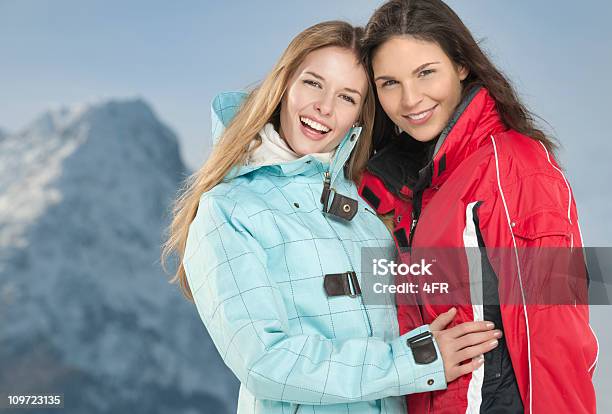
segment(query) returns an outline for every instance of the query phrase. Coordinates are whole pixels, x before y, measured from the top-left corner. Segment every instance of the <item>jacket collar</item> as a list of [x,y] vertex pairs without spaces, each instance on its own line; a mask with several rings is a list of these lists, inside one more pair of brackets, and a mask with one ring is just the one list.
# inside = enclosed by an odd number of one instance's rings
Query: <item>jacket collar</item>
[[[292,161],[263,165],[241,165],[232,169],[226,178],[234,178],[264,168],[272,169],[276,175],[293,176],[308,173],[312,171],[329,171],[332,184],[342,170],[356,144],[361,133],[362,127],[355,127],[350,129],[340,143],[329,164],[323,162],[314,156],[306,155]],[[216,144],[226,127],[236,114],[248,94],[241,92],[225,92],[217,95],[214,99],[211,106],[212,124],[212,135],[213,145]]]
[[368,163],[368,170],[380,178],[392,193],[410,195],[429,186],[440,187],[458,166],[474,151],[488,141],[490,135],[505,129],[495,107],[495,102],[485,88],[477,87],[468,92],[445,128],[436,140],[426,143],[419,142],[405,133],[394,139],[384,148],[374,155]]

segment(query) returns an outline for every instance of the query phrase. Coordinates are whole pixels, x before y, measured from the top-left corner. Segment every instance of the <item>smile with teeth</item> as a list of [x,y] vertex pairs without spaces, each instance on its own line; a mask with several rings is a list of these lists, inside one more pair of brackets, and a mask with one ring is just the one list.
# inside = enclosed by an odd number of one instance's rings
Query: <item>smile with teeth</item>
[[437,105],[433,107],[423,112],[422,112],[415,114],[408,114],[407,117],[413,120],[420,120],[424,118],[430,114]]
[[331,131],[331,129],[313,120],[306,117],[300,117],[300,121],[305,125],[314,130],[320,133],[325,134]]

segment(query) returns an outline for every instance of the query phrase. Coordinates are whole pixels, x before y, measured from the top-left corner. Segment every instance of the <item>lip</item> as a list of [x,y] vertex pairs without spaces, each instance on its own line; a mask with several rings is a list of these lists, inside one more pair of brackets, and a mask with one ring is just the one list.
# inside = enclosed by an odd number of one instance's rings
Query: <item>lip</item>
[[299,115],[298,118],[301,123],[301,117],[307,118],[316,122],[324,126],[330,130],[328,133],[331,132],[332,128],[323,121],[315,117],[307,115]]
[[299,126],[301,131],[303,135],[310,139],[317,141],[324,140],[322,139],[326,138],[327,134],[318,133],[311,129],[305,126],[299,121]]
[[427,110],[411,114],[409,115],[416,115],[421,114],[425,112],[429,112],[428,113],[424,118],[417,120],[410,118],[410,116],[406,115],[402,115],[403,118],[411,124],[414,125],[421,125],[425,123],[431,118],[434,113],[435,109],[438,107],[438,103],[431,108]]
[[[318,141],[325,139],[333,130],[328,125],[314,117],[303,115],[299,115],[297,120],[302,134],[309,138],[313,140]],[[324,134],[323,133],[319,133],[305,126],[301,121],[302,117],[308,118],[328,128],[330,131]]]

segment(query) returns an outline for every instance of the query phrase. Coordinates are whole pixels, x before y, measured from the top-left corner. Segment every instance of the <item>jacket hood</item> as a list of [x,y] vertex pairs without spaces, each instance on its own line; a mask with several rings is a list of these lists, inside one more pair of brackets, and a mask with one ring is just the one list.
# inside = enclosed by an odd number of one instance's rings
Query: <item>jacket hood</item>
[[226,127],[236,114],[241,105],[248,95],[243,92],[224,92],[217,95],[213,100],[211,106],[212,145],[217,144]]
[[[315,157],[311,155],[306,155],[296,160],[288,162],[268,165],[243,165],[235,167],[228,175],[228,178],[233,178],[250,173],[263,168],[271,168],[279,171],[277,173],[289,176],[302,174],[312,169],[317,169],[320,171],[329,171],[331,176],[332,183],[342,170],[358,140],[362,129],[361,127],[352,127],[347,133],[338,146],[334,155],[329,164],[325,164]],[[211,115],[212,139],[213,145],[216,145],[221,136],[240,108],[247,96],[247,93],[241,92],[224,92],[217,95],[213,100],[211,107]]]

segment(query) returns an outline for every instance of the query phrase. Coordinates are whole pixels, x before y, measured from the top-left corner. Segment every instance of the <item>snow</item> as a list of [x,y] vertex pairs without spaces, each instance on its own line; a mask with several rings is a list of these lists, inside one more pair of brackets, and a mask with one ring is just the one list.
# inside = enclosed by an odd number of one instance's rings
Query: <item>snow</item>
[[[187,171],[181,160],[176,135],[162,123],[143,99],[103,101],[71,108],[57,108],[44,113],[21,131],[0,139],[0,327],[0,366],[9,366],[21,373],[23,378],[32,378],[34,369],[28,361],[39,360],[46,368],[41,380],[58,387],[85,412],[106,412],[111,410],[143,412],[200,412],[208,406],[229,412],[236,407],[237,383],[230,371],[223,365],[198,316],[195,307],[180,295],[176,286],[169,284],[159,265],[160,243],[168,219],[169,205]],[[8,390],[33,386],[29,380],[19,382],[0,373],[0,389]],[[147,399],[147,408],[132,404],[143,397]]]

